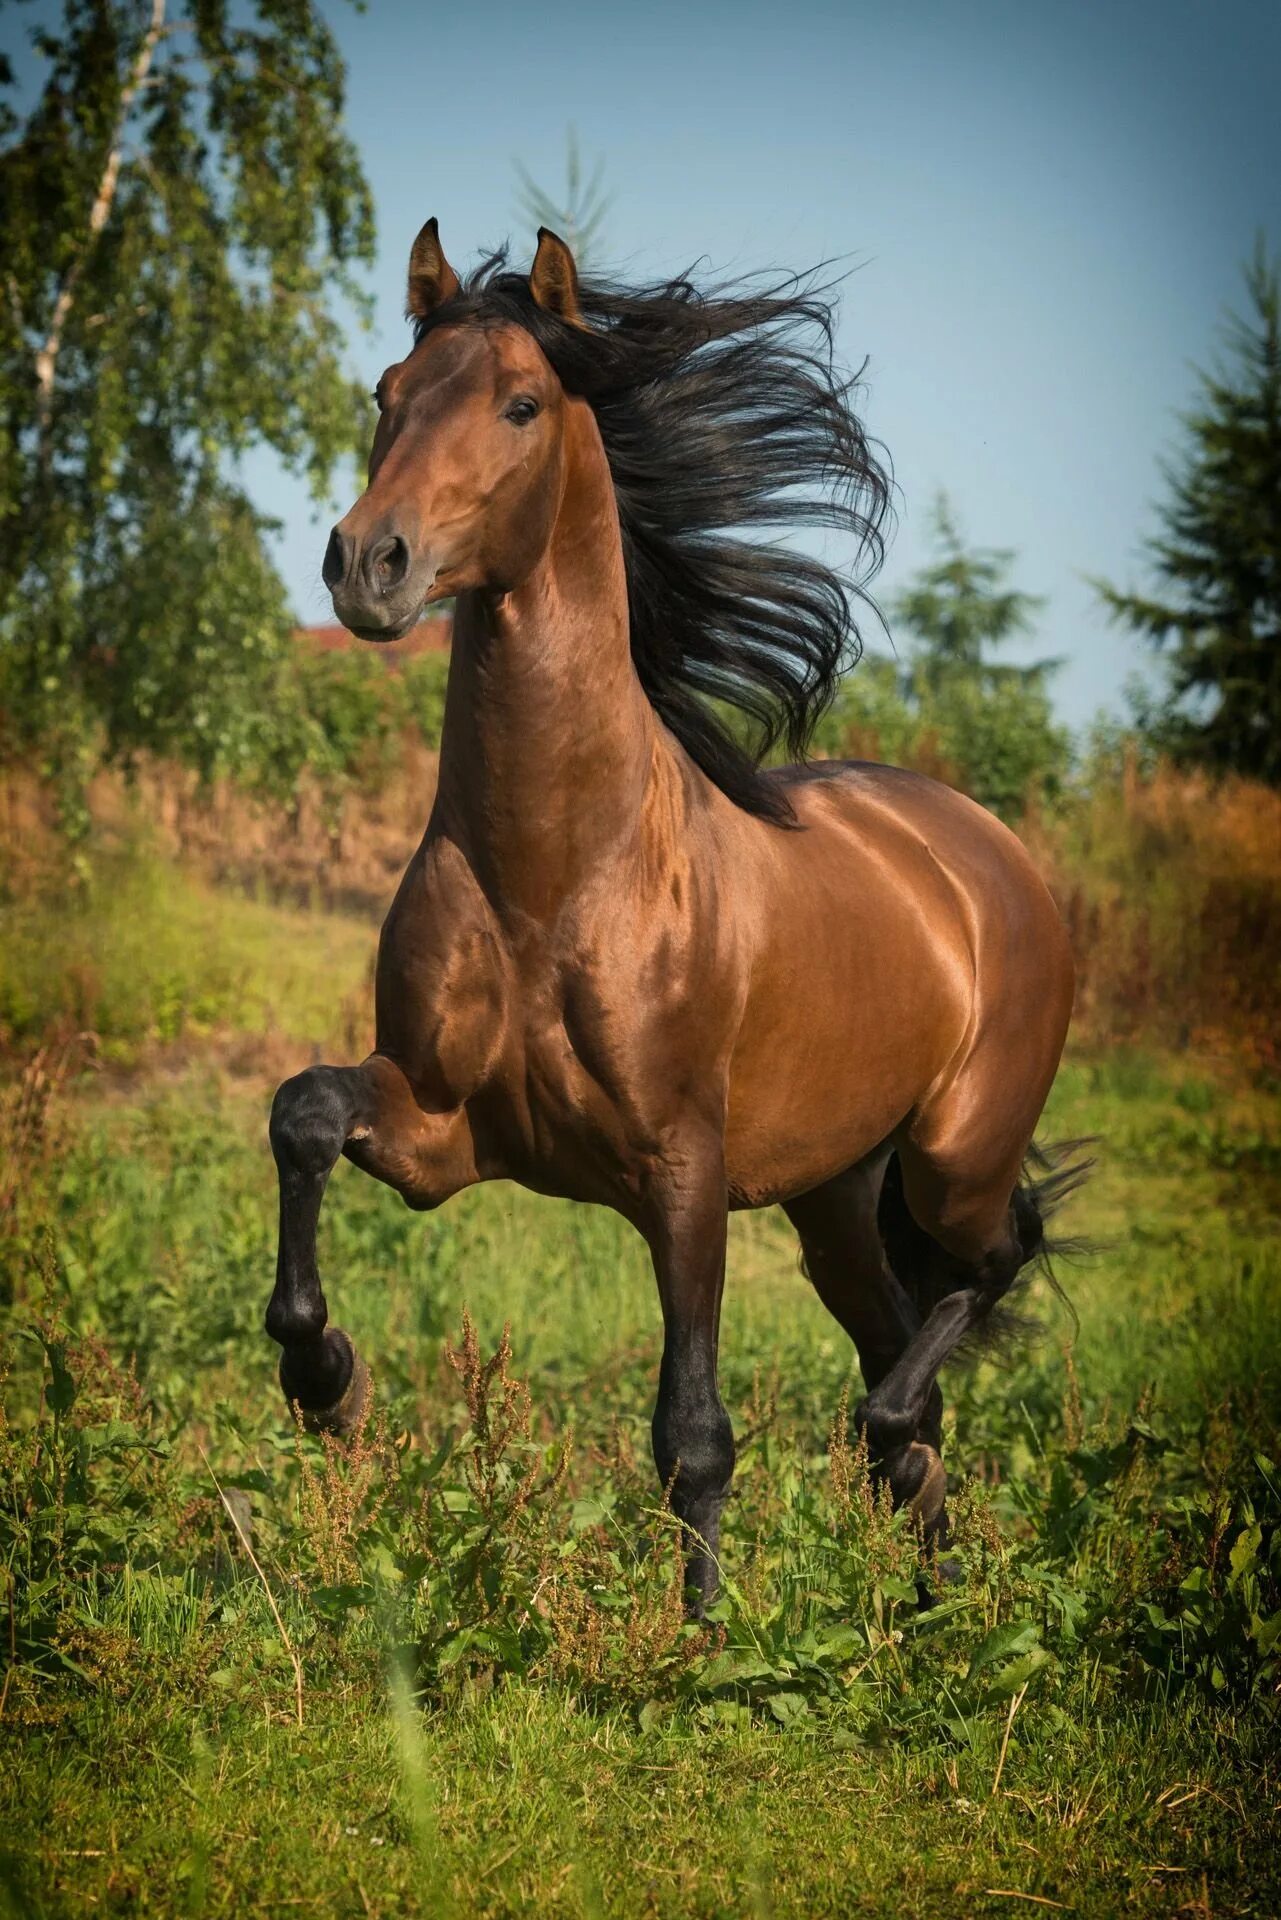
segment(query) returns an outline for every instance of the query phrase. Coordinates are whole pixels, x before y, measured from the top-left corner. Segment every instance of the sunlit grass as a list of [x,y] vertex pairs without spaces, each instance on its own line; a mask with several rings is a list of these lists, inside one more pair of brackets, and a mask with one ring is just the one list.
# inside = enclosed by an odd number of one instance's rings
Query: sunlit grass
[[[346,1462],[296,1448],[261,1325],[274,1256],[274,1187],[264,1130],[268,1088],[200,1060],[162,1082],[79,1093],[57,1152],[39,1164],[4,1249],[12,1361],[6,1521],[19,1657],[0,1718],[0,1817],[17,1911],[681,1914],[1006,1913],[1016,1892],[1081,1912],[1275,1911],[1276,1704],[1226,1577],[1171,1638],[1146,1619],[1148,1600],[1197,1573],[1203,1520],[1266,1594],[1273,1520],[1253,1544],[1242,1500],[1265,1497],[1251,1453],[1277,1454],[1281,1301],[1275,1117],[1267,1095],[1196,1061],[1130,1054],[1070,1061],[1054,1094],[1046,1134],[1101,1133],[1099,1172],[1066,1225],[1103,1245],[1063,1278],[1081,1316],[1078,1341],[1048,1293],[1036,1297],[1045,1331],[1007,1363],[949,1370],[947,1458],[956,1480],[967,1577],[951,1609],[919,1629],[903,1529],[838,1505],[827,1449],[842,1390],[857,1382],[847,1342],[813,1298],[780,1215],[735,1218],[723,1337],[723,1384],[740,1439],[739,1493],[725,1515],[726,1609],[706,1644],[662,1618],[672,1561],[646,1451],[660,1337],[646,1249],[617,1217],[496,1185],[424,1218],[344,1164],[330,1186],[320,1248],[330,1308],[373,1363],[385,1426]],[[512,1325],[512,1374],[529,1386],[529,1418],[482,1491],[494,1515],[473,1519],[459,1381],[441,1356],[468,1306],[483,1353]],[[296,1724],[293,1672],[262,1586],[221,1511],[209,1472],[236,1498],[303,1671],[303,1726]],[[24,1330],[53,1314],[64,1328],[78,1395],[56,1442],[57,1377]],[[969,1676],[989,1632],[1005,1622],[1035,1644]]]

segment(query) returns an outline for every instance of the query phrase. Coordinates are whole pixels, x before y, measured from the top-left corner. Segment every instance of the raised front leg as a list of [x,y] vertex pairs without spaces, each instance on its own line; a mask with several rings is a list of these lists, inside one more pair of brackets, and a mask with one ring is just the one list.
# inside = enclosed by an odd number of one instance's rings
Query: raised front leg
[[651,1192],[647,1236],[652,1250],[664,1318],[665,1339],[652,1432],[655,1463],[664,1486],[671,1485],[671,1507],[685,1528],[687,1588],[691,1590],[691,1610],[699,1617],[717,1591],[720,1512],[730,1487],[735,1456],[731,1424],[719,1394],[717,1375],[719,1319],[725,1264],[728,1204],[721,1144],[708,1141],[665,1165]]
[[266,1314],[266,1330],[281,1346],[280,1380],[287,1399],[298,1406],[309,1429],[347,1434],[362,1423],[369,1394],[369,1373],[346,1333],[330,1324],[317,1266],[316,1237],[321,1204],[330,1173],[341,1153],[401,1192],[411,1206],[433,1206],[477,1177],[462,1113],[441,1116],[422,1113],[401,1070],[377,1054],[356,1067],[314,1066],[281,1085],[273,1103],[269,1132],[280,1185],[280,1232],[275,1286]]

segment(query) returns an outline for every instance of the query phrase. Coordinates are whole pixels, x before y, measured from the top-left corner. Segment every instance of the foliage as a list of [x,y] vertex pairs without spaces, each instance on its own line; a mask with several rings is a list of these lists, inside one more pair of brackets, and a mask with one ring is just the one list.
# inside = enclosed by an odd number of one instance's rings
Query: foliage
[[1169,1042],[1238,1053],[1266,1072],[1278,1065],[1278,952],[1281,948],[1281,795],[1260,783],[1179,769],[1152,757],[1150,740],[1105,732],[1096,735],[1077,778],[1055,807],[1023,820],[1020,832],[1057,897],[1071,933],[1079,973],[1074,1030],[1097,1040],[1158,1036]]
[[1068,734],[1054,722],[1047,684],[1059,663],[1050,659],[1023,666],[990,660],[987,652],[1028,629],[1039,601],[1005,583],[1012,556],[1004,552],[966,549],[945,496],[938,499],[933,527],[940,556],[891,602],[890,615],[912,635],[912,646],[904,663],[868,654],[847,677],[815,736],[815,751],[830,756],[863,757],[916,768],[959,787],[1010,823],[1017,822],[1029,804],[1055,798],[1062,790],[1071,760]]
[[148,12],[110,0],[66,0],[56,30],[41,21],[31,35],[44,69],[25,117],[6,105],[0,156],[0,200],[9,294],[0,313],[0,379],[4,439],[0,483],[0,746],[9,757],[34,749],[65,772],[91,753],[176,752],[205,772],[241,769],[269,758],[289,708],[287,608],[263,543],[267,525],[238,484],[234,463],[253,446],[267,445],[322,498],[335,463],[365,439],[367,404],[345,373],[335,295],[364,310],[352,267],[373,257],[372,207],[354,149],[342,130],[344,76],[334,37],[310,0],[266,0],[232,13],[214,0],[152,0]]
[[322,951],[310,944],[308,916],[218,891],[134,845],[111,853],[97,850],[75,885],[55,868],[46,888],[9,901],[4,906],[5,936],[0,964],[0,1053],[28,1057],[43,1045],[59,1055],[69,1044],[106,1067],[132,1065],[158,1047],[201,1044],[232,1033],[259,1047],[283,1028],[299,1044],[339,1038],[345,1014],[357,999],[362,1026],[367,1017],[365,974],[374,948],[374,930],[352,919],[330,918]]
[[939,557],[891,602],[890,614],[914,636],[914,675],[922,686],[938,693],[955,674],[988,688],[1006,682],[1040,684],[1060,664],[1052,659],[1021,666],[992,662],[986,652],[1029,630],[1040,599],[1004,584],[1014,555],[1004,550],[966,550],[948,497],[940,494],[934,506],[933,534]]
[[1164,470],[1167,498],[1159,510],[1163,531],[1146,549],[1159,586],[1152,596],[1098,584],[1112,615],[1164,651],[1168,673],[1167,697],[1153,708],[1145,702],[1139,720],[1167,749],[1186,761],[1281,784],[1281,276],[1261,237],[1244,274],[1250,312],[1231,316],[1225,331],[1230,363],[1202,375],[1199,407],[1182,418],[1187,441],[1177,461]]

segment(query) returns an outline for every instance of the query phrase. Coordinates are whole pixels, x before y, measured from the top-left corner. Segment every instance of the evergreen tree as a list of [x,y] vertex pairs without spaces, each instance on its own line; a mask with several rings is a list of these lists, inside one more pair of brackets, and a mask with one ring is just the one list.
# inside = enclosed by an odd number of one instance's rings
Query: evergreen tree
[[[890,605],[890,616],[913,636],[913,646],[899,677],[901,697],[911,724],[912,752],[918,754],[926,741],[970,794],[1007,820],[1017,820],[1031,795],[1052,796],[1067,772],[1070,756],[1068,736],[1054,722],[1047,683],[1060,663],[1052,658],[1021,666],[988,658],[989,651],[1030,630],[1041,600],[1007,584],[1014,556],[1005,550],[967,549],[946,496],[938,497],[933,525],[938,555]],[[857,673],[850,678],[857,698]]]
[[538,183],[520,160],[513,163],[519,185],[517,204],[520,218],[535,228],[547,225],[567,243],[580,268],[591,267],[595,262],[606,216],[612,203],[612,195],[604,190],[605,160],[599,156],[589,174],[584,172],[576,131],[572,125],[567,130],[565,190],[561,198],[549,192]]
[[891,604],[890,614],[916,637],[912,664],[917,678],[932,691],[938,691],[954,671],[991,687],[1004,678],[1030,684],[1043,680],[1060,664],[1050,659],[1022,667],[988,660],[986,651],[1030,630],[1041,599],[1004,584],[1014,557],[1007,549],[966,549],[947,495],[939,494],[933,511],[933,533],[938,555]]
[[1168,673],[1167,695],[1146,717],[1160,742],[1183,759],[1281,784],[1281,292],[1277,270],[1261,238],[1245,273],[1250,311],[1229,317],[1226,332],[1229,363],[1201,376],[1201,403],[1183,419],[1188,441],[1178,464],[1164,469],[1168,497],[1158,511],[1164,530],[1147,547],[1160,588],[1151,598],[1096,582],[1111,613],[1163,651]]

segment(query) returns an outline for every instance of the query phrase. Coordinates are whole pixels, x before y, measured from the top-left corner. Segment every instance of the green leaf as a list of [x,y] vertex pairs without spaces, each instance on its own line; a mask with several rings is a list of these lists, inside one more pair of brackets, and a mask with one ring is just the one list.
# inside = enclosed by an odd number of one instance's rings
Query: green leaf
[[792,1727],[809,1715],[808,1703],[802,1694],[795,1692],[777,1692],[766,1696],[764,1704],[773,1717],[784,1727]]
[[1229,1557],[1231,1583],[1234,1584],[1255,1568],[1263,1536],[1262,1526],[1257,1522],[1241,1531],[1230,1550]]
[[984,1688],[984,1698],[993,1701],[1007,1699],[1016,1693],[1046,1668],[1057,1664],[1052,1653],[1037,1645],[1021,1657],[990,1673]]
[[981,1673],[1029,1651],[1039,1643],[1039,1633],[1035,1621],[1023,1620],[1004,1624],[992,1629],[979,1644],[971,1656],[967,1677],[972,1680]]
[[714,1656],[698,1676],[698,1684],[701,1690],[713,1690],[725,1686],[742,1685],[753,1680],[777,1677],[778,1669],[773,1665],[763,1661],[758,1655],[726,1649]]

